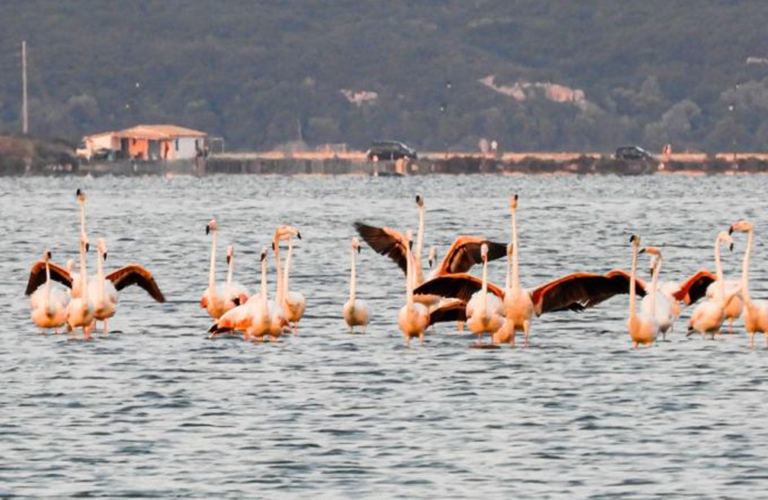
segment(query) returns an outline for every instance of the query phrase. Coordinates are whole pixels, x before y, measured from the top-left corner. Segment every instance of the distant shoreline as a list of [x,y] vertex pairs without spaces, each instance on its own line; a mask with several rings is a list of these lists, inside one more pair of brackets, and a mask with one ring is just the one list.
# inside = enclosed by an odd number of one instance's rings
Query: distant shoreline
[[642,160],[622,160],[596,154],[549,153],[513,153],[497,156],[477,154],[431,153],[422,154],[418,160],[381,161],[368,161],[363,153],[333,154],[311,152],[288,155],[277,153],[235,153],[214,155],[204,158],[173,161],[142,161],[124,160],[116,162],[79,162],[73,158],[69,163],[42,162],[30,168],[0,169],[0,176],[48,175],[114,175],[118,176],[175,175],[329,175],[398,176],[439,174],[456,175],[488,174],[509,175],[716,175],[736,175],[768,173],[768,154],[731,154],[709,155],[692,154],[670,155],[668,162],[657,158]]

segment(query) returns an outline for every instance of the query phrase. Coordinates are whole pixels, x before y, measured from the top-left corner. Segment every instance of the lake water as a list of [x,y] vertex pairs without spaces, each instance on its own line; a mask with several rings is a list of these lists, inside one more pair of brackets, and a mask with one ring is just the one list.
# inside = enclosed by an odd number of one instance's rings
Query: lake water
[[[703,267],[712,269],[715,235],[739,218],[750,218],[757,232],[752,262],[752,296],[767,298],[768,177],[551,177],[429,176],[408,178],[215,176],[206,178],[0,178],[0,296],[4,301],[0,347],[0,497],[361,498],[544,498],[761,497],[768,483],[768,354],[760,337],[752,351],[740,320],[733,336],[723,335],[713,341],[684,335],[687,309],[666,342],[632,352],[626,328],[628,297],[619,296],[590,311],[544,315],[534,322],[530,349],[469,350],[473,338],[444,323],[428,335],[426,345],[407,350],[395,318],[405,299],[404,277],[394,264],[365,247],[358,261],[358,295],[368,301],[373,318],[367,335],[348,335],[340,310],[348,295],[349,247],[353,221],[417,229],[416,191],[425,195],[427,209],[425,249],[435,244],[444,252],[457,234],[481,234],[502,242],[509,238],[508,196],[518,192],[521,271],[524,286],[534,286],[573,271],[603,271],[631,265],[630,233],[641,233],[644,245],[662,246],[665,260],[662,279],[681,280]],[[136,286],[123,291],[109,337],[96,334],[91,342],[37,334],[23,293],[31,263],[48,247],[57,263],[77,257],[79,220],[75,189],[87,191],[89,238],[106,237],[109,248],[108,270],[134,261],[151,269],[169,302],[158,305]],[[214,214],[220,222],[219,279],[225,279],[224,246],[236,244],[236,278],[254,289],[260,270],[258,255],[277,224],[296,224],[304,237],[296,246],[291,285],[306,296],[309,305],[298,334],[263,346],[234,339],[206,340],[209,318],[198,302],[207,285],[210,245],[204,226]],[[737,280],[747,235],[735,234],[735,252],[724,254],[726,277]],[[491,265],[490,279],[503,284],[504,263]]]

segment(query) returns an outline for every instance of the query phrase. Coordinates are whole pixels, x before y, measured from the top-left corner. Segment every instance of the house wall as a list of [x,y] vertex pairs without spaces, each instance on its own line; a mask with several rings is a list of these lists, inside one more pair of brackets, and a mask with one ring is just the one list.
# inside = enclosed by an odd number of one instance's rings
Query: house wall
[[172,159],[188,159],[195,158],[197,153],[196,144],[202,151],[204,143],[204,139],[191,137],[179,137],[173,141],[172,153],[173,153]]

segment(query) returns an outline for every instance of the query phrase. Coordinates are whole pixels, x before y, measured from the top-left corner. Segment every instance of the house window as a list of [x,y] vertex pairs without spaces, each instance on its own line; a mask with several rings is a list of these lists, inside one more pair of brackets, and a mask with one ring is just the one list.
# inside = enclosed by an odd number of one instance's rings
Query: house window
[[175,141],[175,150],[178,151],[179,151],[179,141],[178,137]]

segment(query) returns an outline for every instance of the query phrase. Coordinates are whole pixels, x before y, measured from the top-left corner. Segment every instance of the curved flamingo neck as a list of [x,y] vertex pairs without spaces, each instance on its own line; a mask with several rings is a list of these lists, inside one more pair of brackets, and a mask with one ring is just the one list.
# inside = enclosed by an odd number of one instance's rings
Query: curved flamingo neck
[[415,262],[420,270],[422,266],[423,240],[425,228],[425,208],[423,205],[419,207],[419,226],[416,245]]
[[227,283],[228,285],[232,283],[233,279],[234,267],[234,254],[233,254],[229,256],[228,270],[227,279]]
[[414,273],[413,266],[414,268],[413,256],[410,249],[410,245],[406,245],[407,269],[406,275],[407,281],[407,307],[409,311],[413,309],[414,302],[413,297],[413,287]]
[[351,254],[351,263],[350,286],[350,295],[349,297],[352,304],[355,300],[356,292],[356,260],[355,249],[356,248],[352,247]]
[[216,261],[217,239],[217,230],[212,230],[212,246],[210,262],[209,279],[209,288],[212,293],[215,289],[215,267]]
[[88,282],[86,262],[85,251],[85,245],[81,243],[81,253],[80,257],[81,273],[81,281],[82,285],[81,298],[81,308],[84,312],[87,308],[88,292]]
[[650,295],[649,299],[651,303],[651,315],[654,319],[656,315],[656,299],[658,279],[660,271],[662,264],[662,259],[661,255],[657,255],[656,265],[654,267],[652,278]]
[[512,256],[508,251],[507,255],[506,276],[506,281],[505,285],[507,290],[511,290],[511,272]]
[[482,284],[482,292],[481,296],[480,309],[483,315],[487,315],[487,291],[488,287],[487,278],[487,258],[484,258],[483,261]]
[[283,277],[283,281],[284,295],[287,295],[289,292],[289,281],[290,267],[292,259],[293,245],[293,241],[290,237],[288,247],[288,251],[285,264]]
[[630,280],[630,307],[629,314],[630,318],[636,318],[636,279],[637,265],[639,246],[633,244],[633,252],[631,273]]
[[49,262],[46,258],[45,262],[46,278],[44,297],[44,306],[48,315],[52,314],[52,306],[51,297],[52,289],[51,285],[50,272]]
[[261,310],[262,318],[268,318],[268,295],[267,272],[267,260],[268,259],[264,258],[261,263],[262,264],[261,287]]
[[519,247],[516,223],[516,207],[511,209],[512,215],[513,254],[512,257],[512,279],[511,288],[516,289],[520,287],[519,278]]
[[100,250],[98,253],[97,265],[98,287],[98,293],[99,298],[103,298],[104,294],[104,281],[105,281],[103,265],[104,263],[103,258],[103,254]]
[[277,274],[277,284],[276,303],[281,305],[283,297],[283,282],[281,269],[280,248],[280,239],[275,237],[274,242],[274,256],[276,264]]
[[743,299],[746,304],[751,304],[751,299],[749,293],[749,270],[751,249],[753,242],[754,231],[751,227],[748,233],[748,243],[745,252],[743,262],[742,271],[741,286]]

